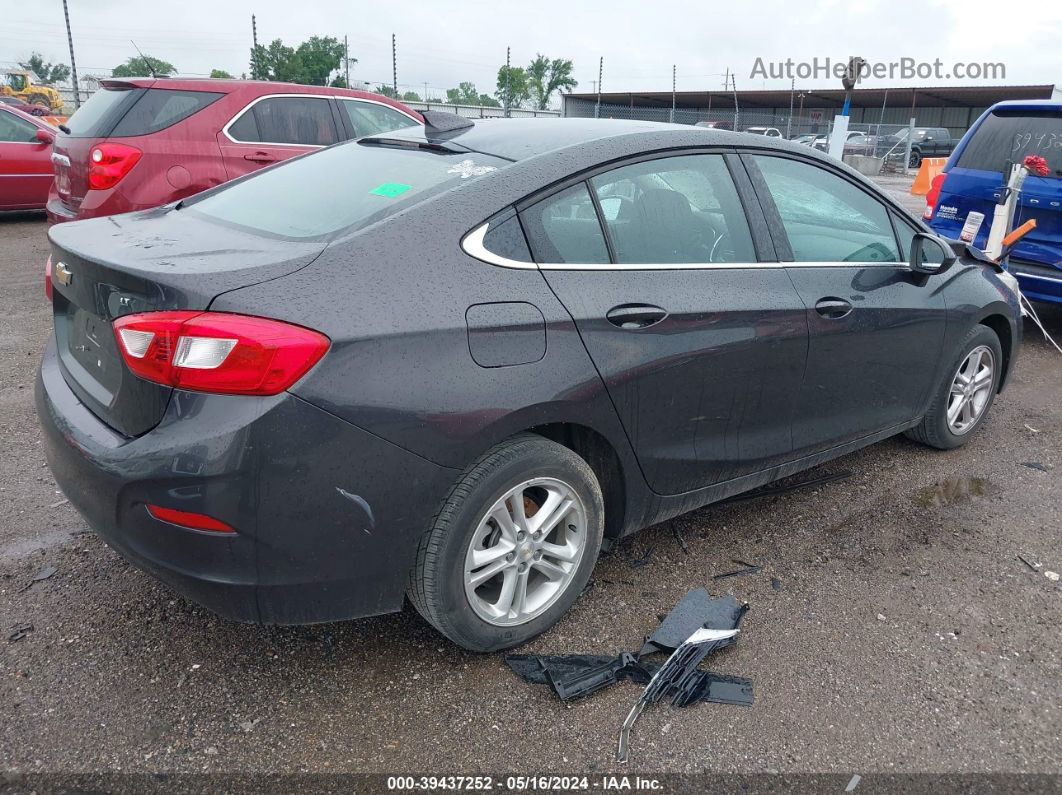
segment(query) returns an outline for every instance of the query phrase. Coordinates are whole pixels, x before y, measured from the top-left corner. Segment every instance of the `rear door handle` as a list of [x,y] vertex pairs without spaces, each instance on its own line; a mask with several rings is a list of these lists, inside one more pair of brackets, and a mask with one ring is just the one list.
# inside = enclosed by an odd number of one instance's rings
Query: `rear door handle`
[[632,330],[642,329],[654,325],[667,317],[667,311],[654,305],[636,304],[626,304],[612,308],[606,315],[608,321],[621,329]]
[[852,311],[853,307],[851,303],[843,299],[832,297],[825,297],[816,302],[815,309],[819,314],[828,319],[839,319],[844,317]]
[[262,151],[251,154],[244,155],[244,159],[250,161],[264,163],[274,162],[278,159],[273,155]]

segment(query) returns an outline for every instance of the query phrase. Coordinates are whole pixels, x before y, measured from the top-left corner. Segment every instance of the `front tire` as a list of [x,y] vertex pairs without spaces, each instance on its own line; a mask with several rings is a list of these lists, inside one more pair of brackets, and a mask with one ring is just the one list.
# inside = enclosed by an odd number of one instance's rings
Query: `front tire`
[[995,398],[1002,373],[1002,351],[998,336],[986,326],[978,325],[970,331],[960,347],[959,352],[949,365],[926,414],[920,424],[905,432],[908,437],[938,449],[953,449],[966,444],[985,418]]
[[571,607],[586,585],[595,564],[603,537],[604,513],[601,489],[591,467],[572,450],[537,435],[523,434],[495,446],[465,470],[451,490],[419,546],[407,593],[414,607],[433,626],[457,644],[473,651],[491,651],[518,645],[550,628]]

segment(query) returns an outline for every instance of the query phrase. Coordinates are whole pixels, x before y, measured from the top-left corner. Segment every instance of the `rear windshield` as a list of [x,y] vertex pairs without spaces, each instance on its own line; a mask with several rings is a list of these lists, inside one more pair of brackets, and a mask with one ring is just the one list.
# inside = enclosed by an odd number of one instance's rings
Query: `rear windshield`
[[223,93],[196,91],[187,91],[153,88],[146,91],[140,99],[129,109],[110,133],[113,137],[121,137],[145,135],[162,130],[190,116],[223,96]]
[[1057,178],[1062,175],[1062,111],[1036,112],[1022,111],[1016,112],[994,111],[982,121],[965,147],[957,163],[959,167],[1003,173],[1006,162],[1020,163],[1028,155],[1038,155],[1044,157],[1050,170],[1047,176]]
[[124,137],[144,135],[162,130],[188,117],[220,98],[223,94],[214,92],[186,91],[168,89],[118,88],[107,88],[98,91],[72,115],[66,124],[72,137]]
[[116,122],[144,91],[140,89],[129,88],[125,89],[107,89],[97,90],[65,123],[71,137],[106,137]]
[[457,185],[473,185],[479,177],[508,165],[508,161],[480,154],[454,154],[408,148],[394,148],[349,141],[285,163],[186,202],[184,211],[255,231],[288,238],[309,238],[360,229]]

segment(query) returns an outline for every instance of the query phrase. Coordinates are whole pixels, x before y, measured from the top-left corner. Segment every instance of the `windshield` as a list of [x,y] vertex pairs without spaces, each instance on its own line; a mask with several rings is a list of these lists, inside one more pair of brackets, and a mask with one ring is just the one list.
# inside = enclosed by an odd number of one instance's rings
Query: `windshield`
[[280,237],[307,238],[360,229],[457,185],[473,185],[482,176],[505,166],[509,162],[481,154],[455,154],[409,148],[395,148],[350,141],[296,159],[208,193],[201,198],[186,201],[184,210],[207,218]]

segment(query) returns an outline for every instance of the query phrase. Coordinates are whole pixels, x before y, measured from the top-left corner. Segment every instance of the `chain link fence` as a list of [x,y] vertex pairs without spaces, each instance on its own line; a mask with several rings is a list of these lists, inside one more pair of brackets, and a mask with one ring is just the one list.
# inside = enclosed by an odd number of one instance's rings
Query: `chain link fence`
[[[566,98],[564,115],[570,117],[640,120],[703,126],[716,129],[745,131],[788,139],[827,152],[837,109],[794,109],[791,115],[787,109],[750,110],[728,107],[682,108],[597,103],[580,99]],[[895,108],[876,116],[868,109],[859,109],[860,113],[850,118],[843,154],[879,158],[878,170],[903,172],[916,165],[908,148],[908,141],[914,128],[920,126],[905,119],[900,124]],[[959,128],[951,134],[957,139],[965,129]],[[893,122],[882,121],[887,117],[894,118]]]

